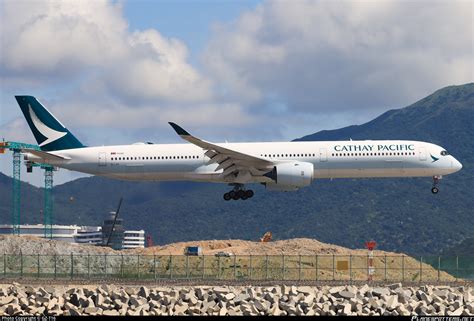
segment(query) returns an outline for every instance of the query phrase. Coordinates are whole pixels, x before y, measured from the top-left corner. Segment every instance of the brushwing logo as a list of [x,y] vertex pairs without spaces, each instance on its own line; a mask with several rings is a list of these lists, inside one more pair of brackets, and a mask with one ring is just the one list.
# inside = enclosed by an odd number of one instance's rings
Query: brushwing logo
[[434,156],[430,154],[430,155],[432,159],[432,163],[437,161],[440,159],[436,157],[434,157]]
[[32,109],[30,104],[28,104],[29,109],[29,113],[32,121],[37,130],[45,137],[47,138],[46,140],[39,144],[40,147],[46,145],[55,141],[60,138],[61,138],[67,134],[67,132],[62,132],[54,130],[48,127],[40,120]]

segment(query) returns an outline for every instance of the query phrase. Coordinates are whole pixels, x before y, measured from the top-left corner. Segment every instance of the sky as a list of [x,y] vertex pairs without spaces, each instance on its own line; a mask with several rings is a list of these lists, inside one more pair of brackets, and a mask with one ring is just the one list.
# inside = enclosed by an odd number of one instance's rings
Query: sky
[[[163,143],[181,142],[167,122],[176,122],[195,135],[214,142],[287,141],[325,129],[333,129],[366,122],[390,109],[405,107],[440,88],[474,81],[474,1],[417,0],[411,1],[257,1],[137,0],[133,1],[79,0],[72,1],[20,0],[0,1],[0,139],[36,143],[14,99],[15,94],[35,95],[85,145],[129,144],[140,141]],[[55,183],[60,184],[82,175],[61,169],[55,176]],[[22,179],[38,186],[43,184],[41,170],[27,175],[23,167]],[[0,172],[11,175],[11,154],[0,155]]]

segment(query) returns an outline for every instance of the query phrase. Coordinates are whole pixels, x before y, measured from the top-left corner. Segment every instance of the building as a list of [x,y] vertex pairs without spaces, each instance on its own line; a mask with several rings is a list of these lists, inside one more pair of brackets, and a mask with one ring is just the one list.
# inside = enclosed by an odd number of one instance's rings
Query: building
[[[72,243],[84,244],[103,245],[103,234],[101,226],[89,226],[67,225],[52,225],[52,239]],[[137,231],[123,231],[122,243],[120,244],[120,248],[126,249],[139,248],[145,248],[145,230],[139,230]],[[44,224],[27,225],[20,225],[20,235],[26,235],[40,237],[44,237]],[[10,224],[0,225],[0,234],[13,234],[13,226]]]
[[76,235],[75,236],[75,242],[81,244],[87,244],[102,245],[102,231],[100,226],[88,226],[78,230]]
[[[57,240],[73,243],[75,243],[75,237],[78,233],[79,230],[87,229],[92,227],[85,226],[69,225],[52,225],[52,239]],[[44,237],[44,225],[40,224],[32,225],[27,224],[25,225],[20,225],[20,235],[27,235],[31,236]],[[0,225],[0,234],[13,234],[13,226],[10,224]]]
[[145,231],[143,230],[138,230],[136,231],[124,231],[123,245],[122,247],[123,249],[144,248],[145,246]]
[[124,234],[123,219],[117,218],[115,212],[110,212],[104,221],[102,227],[102,244],[109,246],[116,250],[121,250],[123,246],[124,240]]

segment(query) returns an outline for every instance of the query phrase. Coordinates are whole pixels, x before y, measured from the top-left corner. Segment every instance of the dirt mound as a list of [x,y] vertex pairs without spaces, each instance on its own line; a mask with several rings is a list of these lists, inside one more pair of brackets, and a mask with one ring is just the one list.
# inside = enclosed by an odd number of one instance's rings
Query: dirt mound
[[[342,279],[346,273],[349,265],[355,278],[363,278],[367,272],[368,252],[364,249],[350,249],[335,245],[323,243],[313,239],[301,238],[275,241],[266,243],[242,240],[211,240],[182,242],[142,249],[116,251],[110,248],[90,245],[82,245],[28,236],[0,235],[0,253],[11,254],[35,255],[39,254],[46,256],[60,255],[65,257],[71,254],[96,255],[105,254],[120,257],[120,253],[131,258],[138,255],[157,256],[183,255],[186,246],[200,246],[204,255],[213,256],[218,252],[223,251],[237,255],[233,260],[245,267],[250,266],[264,270],[269,266],[273,269],[279,270],[284,259],[288,267],[293,266],[293,270],[300,264],[316,270],[316,265],[322,274]],[[401,253],[374,251],[374,265],[377,273],[389,273],[384,275],[379,275],[379,278],[395,280],[415,280],[423,275],[423,279],[454,281],[454,277],[442,271],[438,271],[431,266]],[[214,260],[208,260],[208,264],[215,264]],[[339,270],[339,264],[346,267]]]
[[[282,240],[264,243],[265,242],[258,242],[242,240],[214,240],[194,241],[174,243],[162,246],[158,246],[142,249],[135,249],[134,252],[150,255],[182,255],[186,246],[201,246],[204,255],[212,255],[220,251],[224,251],[238,255],[330,255],[357,255],[367,255],[367,250],[353,250],[335,245],[323,243],[313,239],[301,238]],[[385,253],[381,251],[376,251],[376,254]]]
[[[340,263],[351,266],[353,275],[356,279],[363,279],[367,273],[368,253],[366,249],[350,249],[335,245],[320,242],[314,239],[296,238],[297,239],[282,240],[265,243],[241,240],[213,240],[182,242],[142,249],[134,249],[134,253],[145,255],[182,255],[186,246],[201,246],[203,254],[212,256],[218,252],[222,251],[234,254],[239,264],[245,266],[250,265],[250,260],[253,267],[259,267],[263,270],[268,263],[268,256],[278,267],[281,262],[277,256],[285,256],[288,265],[295,267],[298,261],[304,265],[313,268],[315,263],[319,267],[321,275],[328,275],[337,279],[344,279],[348,271],[340,271],[335,267]],[[376,279],[407,280],[416,280],[421,277],[421,271],[425,280],[436,280],[455,281],[454,277],[443,271],[439,272],[428,264],[422,263],[414,258],[401,253],[386,252],[376,250],[374,254],[373,263],[377,272]],[[319,259],[319,263],[312,262]]]
[[45,255],[57,255],[82,254],[120,254],[120,251],[116,251],[110,248],[106,247],[87,245],[76,244],[62,241],[50,240],[38,237],[24,235],[20,236],[6,235],[0,235],[0,253],[11,254],[36,255],[36,254]]

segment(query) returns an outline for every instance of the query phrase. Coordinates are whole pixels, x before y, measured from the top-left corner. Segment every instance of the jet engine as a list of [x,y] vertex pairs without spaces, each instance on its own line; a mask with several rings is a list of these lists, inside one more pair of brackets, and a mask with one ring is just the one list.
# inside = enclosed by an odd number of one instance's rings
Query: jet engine
[[269,172],[263,176],[270,178],[274,182],[265,183],[267,189],[273,191],[293,191],[311,184],[313,177],[314,167],[312,163],[295,161],[294,162],[290,162],[278,164]]

